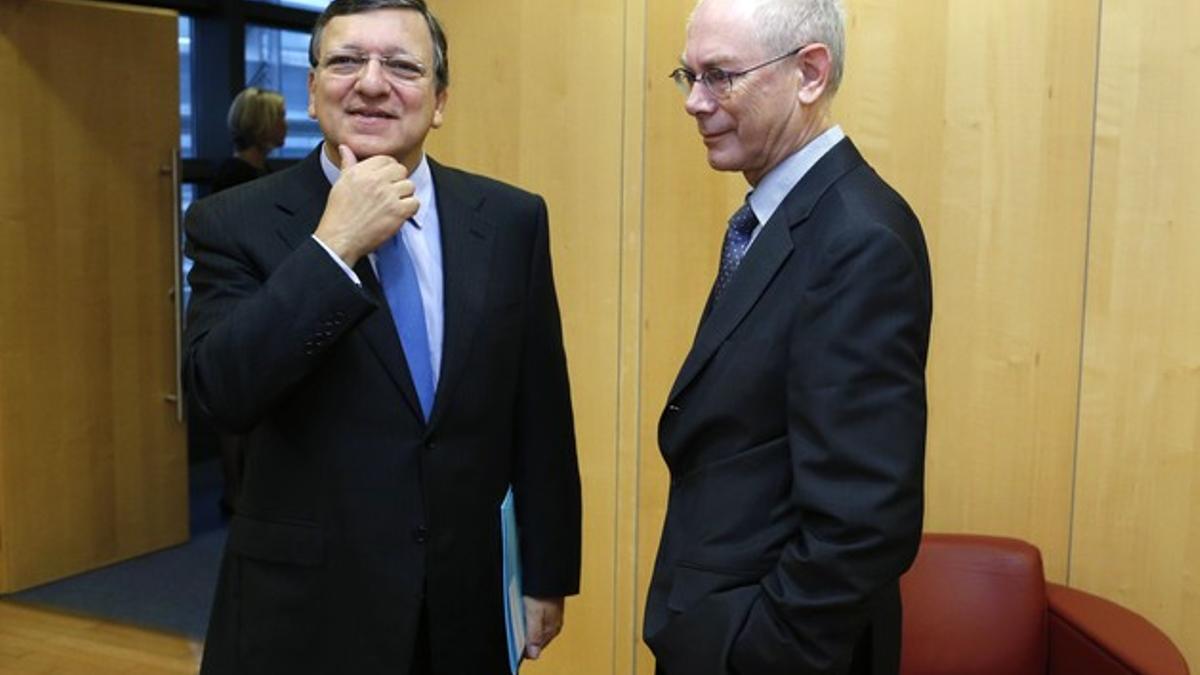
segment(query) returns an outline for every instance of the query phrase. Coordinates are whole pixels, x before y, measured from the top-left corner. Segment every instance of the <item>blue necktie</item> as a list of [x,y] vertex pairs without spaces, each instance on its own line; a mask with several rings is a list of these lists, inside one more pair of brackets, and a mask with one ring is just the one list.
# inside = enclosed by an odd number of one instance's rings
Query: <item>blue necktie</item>
[[[428,421],[434,398],[435,390],[430,350],[423,306],[415,268],[399,231],[393,238],[383,244],[376,252],[376,267],[403,349],[416,392],[418,396],[424,417]],[[404,227],[414,225],[411,220]]]
[[759,223],[748,201],[730,217],[723,245],[719,273],[714,287],[713,298],[714,305],[719,300],[723,291],[730,281],[741,262],[750,243],[752,233]]

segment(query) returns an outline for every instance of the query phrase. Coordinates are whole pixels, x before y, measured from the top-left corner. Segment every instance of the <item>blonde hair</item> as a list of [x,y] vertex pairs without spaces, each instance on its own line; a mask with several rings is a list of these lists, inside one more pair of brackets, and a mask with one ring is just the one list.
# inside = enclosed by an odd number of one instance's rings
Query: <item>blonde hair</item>
[[227,123],[237,149],[242,150],[255,146],[261,146],[272,137],[272,132],[285,115],[284,98],[280,93],[256,87],[248,87],[240,92],[234,99],[228,112]]

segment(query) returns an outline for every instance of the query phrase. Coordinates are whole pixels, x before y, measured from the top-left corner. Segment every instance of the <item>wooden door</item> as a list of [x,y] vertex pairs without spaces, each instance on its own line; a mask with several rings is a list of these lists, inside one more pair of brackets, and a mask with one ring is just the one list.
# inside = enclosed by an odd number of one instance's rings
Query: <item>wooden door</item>
[[176,289],[175,185],[170,168],[179,137],[177,18],[172,12],[58,0],[6,0],[0,3],[0,119],[4,149],[0,154],[0,591],[14,591],[187,540],[187,462],[184,428],[177,412]]

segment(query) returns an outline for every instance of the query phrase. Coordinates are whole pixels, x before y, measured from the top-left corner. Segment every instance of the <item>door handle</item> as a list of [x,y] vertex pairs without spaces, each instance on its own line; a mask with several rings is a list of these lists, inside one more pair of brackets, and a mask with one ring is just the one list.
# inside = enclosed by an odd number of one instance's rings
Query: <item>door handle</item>
[[164,401],[175,405],[177,422],[182,423],[184,419],[182,392],[182,323],[183,301],[181,289],[182,282],[181,245],[181,218],[180,151],[177,147],[171,149],[169,172],[161,171],[159,173],[169,173],[171,183],[172,205],[172,243],[171,247],[173,266],[173,282],[167,293],[173,309],[174,337],[174,369],[175,391],[164,395]]

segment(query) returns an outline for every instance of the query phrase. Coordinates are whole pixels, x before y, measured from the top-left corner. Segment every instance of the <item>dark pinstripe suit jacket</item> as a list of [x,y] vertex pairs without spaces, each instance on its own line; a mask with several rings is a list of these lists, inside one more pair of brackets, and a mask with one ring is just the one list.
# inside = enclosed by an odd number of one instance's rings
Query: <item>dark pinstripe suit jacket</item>
[[580,494],[566,366],[550,263],[545,203],[540,198],[503,184],[431,163],[442,234],[445,293],[443,367],[429,424],[424,423],[389,310],[366,258],[355,269],[365,286],[359,289],[311,237],[330,190],[315,152],[297,166],[197,202],[187,216],[188,251],[194,261],[183,377],[195,407],[225,431],[248,434],[246,467],[239,511],[232,520],[202,666],[204,674],[405,673],[410,665],[421,606],[426,606],[433,660],[440,673],[496,673],[505,668],[498,507],[507,485],[513,484],[519,514],[526,593],[557,597],[577,592],[580,549]]

